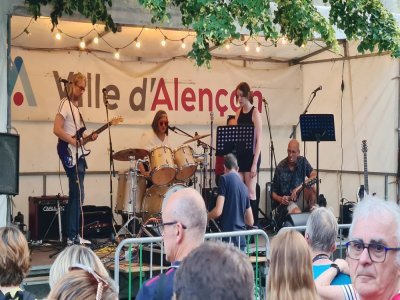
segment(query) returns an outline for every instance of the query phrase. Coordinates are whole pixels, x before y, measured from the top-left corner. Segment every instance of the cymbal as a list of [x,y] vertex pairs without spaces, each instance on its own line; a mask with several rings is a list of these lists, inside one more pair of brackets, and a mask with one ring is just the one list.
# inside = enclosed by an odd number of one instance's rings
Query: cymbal
[[127,149],[118,151],[113,155],[113,159],[121,161],[129,161],[130,159],[130,157],[134,157],[136,159],[142,159],[147,156],[149,155],[148,151],[144,149],[139,149],[129,148]]
[[184,144],[190,143],[196,141],[200,139],[202,139],[206,137],[210,136],[210,134],[204,134],[202,135],[197,135],[192,138],[188,140],[183,143]]

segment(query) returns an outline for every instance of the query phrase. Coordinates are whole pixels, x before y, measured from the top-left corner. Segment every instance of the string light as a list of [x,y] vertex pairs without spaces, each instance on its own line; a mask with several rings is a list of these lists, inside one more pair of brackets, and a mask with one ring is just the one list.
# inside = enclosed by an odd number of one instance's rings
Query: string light
[[256,48],[256,51],[258,54],[261,50],[260,46],[261,46],[259,42]]
[[62,31],[58,30],[55,36],[56,40],[61,40],[61,32]]
[[288,42],[287,38],[285,37],[287,36],[283,36],[281,42],[282,45],[286,45]]
[[114,50],[116,50],[114,54],[114,56],[117,60],[118,59],[120,58],[119,49],[118,48],[116,49]]
[[29,30],[27,29],[29,28],[25,28],[24,31],[25,32],[27,36],[31,36],[31,34]]
[[249,52],[250,48],[247,44],[247,42],[244,43],[245,47],[245,51],[248,52]]
[[136,40],[135,45],[138,49],[139,48],[141,47],[141,42],[138,40]]
[[182,49],[185,49],[186,47],[186,45],[183,38],[181,41],[181,45]]
[[226,43],[225,48],[227,50],[231,49],[230,48],[230,44],[228,43]]
[[162,47],[165,47],[166,45],[166,39],[164,38],[161,42]]
[[93,40],[94,44],[98,45],[97,44],[99,43],[99,39],[97,35],[96,38],[95,36]]

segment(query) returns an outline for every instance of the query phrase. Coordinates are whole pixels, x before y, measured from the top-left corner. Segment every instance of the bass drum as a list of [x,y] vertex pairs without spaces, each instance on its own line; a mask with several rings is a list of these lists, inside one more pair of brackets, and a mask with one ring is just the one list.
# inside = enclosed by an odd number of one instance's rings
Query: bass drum
[[157,218],[161,217],[161,213],[162,209],[166,204],[170,196],[175,192],[182,189],[186,188],[186,186],[182,184],[176,184],[169,186],[153,186],[148,189],[144,197],[142,207],[143,217],[143,221],[146,222],[149,218],[153,217],[157,217]]

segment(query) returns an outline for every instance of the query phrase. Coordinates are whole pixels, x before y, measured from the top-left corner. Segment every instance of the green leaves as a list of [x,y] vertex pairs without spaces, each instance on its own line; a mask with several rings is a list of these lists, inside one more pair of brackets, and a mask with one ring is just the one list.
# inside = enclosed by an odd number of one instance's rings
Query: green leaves
[[[383,6],[379,0],[322,0],[331,5],[329,20],[325,19],[314,7],[312,0],[276,0],[277,10],[273,11],[268,0],[139,0],[140,4],[149,10],[153,16],[151,22],[165,22],[171,19],[167,9],[174,6],[179,8],[182,15],[182,24],[188,28],[193,28],[197,35],[188,56],[193,58],[198,66],[205,65],[209,67],[211,58],[210,45],[220,45],[226,42],[241,37],[238,28],[246,30],[253,36],[261,35],[275,45],[279,35],[285,35],[288,40],[292,41],[299,47],[318,36],[330,47],[337,50],[338,46],[333,27],[335,25],[344,31],[348,39],[354,39],[359,40],[358,51],[363,53],[367,51],[390,51],[393,57],[400,57],[400,30],[393,17]],[[90,19],[93,24],[100,21],[105,22],[106,26],[116,32],[116,27],[107,9],[112,6],[112,0],[25,0],[31,12],[36,19],[40,14],[40,5],[53,5],[51,16],[53,25],[57,25],[58,19],[64,14],[71,14],[78,12]]]
[[58,18],[62,17],[63,14],[71,15],[75,12],[78,12],[87,18],[91,20],[92,24],[95,24],[100,21],[105,23],[107,29],[110,29],[114,32],[116,32],[117,28],[110,14],[108,15],[107,6],[111,8],[112,4],[112,0],[25,0],[25,4],[28,4],[28,9],[32,14],[35,19],[41,15],[41,5],[50,5],[54,8],[50,14],[53,26],[56,26],[58,23]]

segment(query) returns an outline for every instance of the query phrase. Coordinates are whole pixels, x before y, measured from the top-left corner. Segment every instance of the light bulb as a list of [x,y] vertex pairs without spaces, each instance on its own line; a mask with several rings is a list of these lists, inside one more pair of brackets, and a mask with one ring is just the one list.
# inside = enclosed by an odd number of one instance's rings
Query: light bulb
[[230,45],[228,42],[225,46],[225,49],[228,50],[230,49]]
[[82,39],[81,38],[79,46],[81,49],[85,49],[86,45],[84,40]]
[[182,49],[185,49],[186,47],[186,45],[183,38],[181,41],[181,45]]
[[166,41],[164,38],[161,42],[162,47],[165,47],[166,45]]
[[261,50],[259,43],[256,48],[256,52],[258,52],[258,54]]
[[136,45],[137,48],[140,48],[141,46],[141,42],[138,40],[137,40],[135,45]]
[[245,45],[245,51],[248,52],[249,52],[250,48],[247,44],[246,42]]
[[96,38],[95,36],[93,40],[94,44],[98,44],[99,43],[99,39],[96,35]]
[[119,51],[118,48],[114,54],[114,57],[117,59],[121,58],[120,57]]
[[61,36],[60,32],[57,32],[55,36],[56,40],[61,40]]
[[287,40],[285,36],[283,36],[282,39],[281,43],[283,44],[281,45],[286,45],[288,41]]

